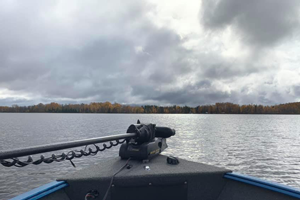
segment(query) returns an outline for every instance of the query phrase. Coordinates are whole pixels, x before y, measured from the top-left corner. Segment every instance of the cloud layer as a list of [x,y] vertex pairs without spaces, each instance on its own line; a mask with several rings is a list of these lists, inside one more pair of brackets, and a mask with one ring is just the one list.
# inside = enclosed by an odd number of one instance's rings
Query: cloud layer
[[249,1],[245,0],[233,0],[213,1],[204,0],[201,14],[202,16],[202,21],[205,27],[213,29],[223,29],[227,26],[231,27],[243,41],[250,45],[256,45],[260,47],[273,45],[285,38],[292,35],[293,32],[299,28],[299,6],[300,2],[296,0],[289,0],[285,1],[277,0],[266,0],[262,1],[258,0]]
[[[298,39],[295,34],[299,30],[298,1],[259,1],[233,0],[193,2],[200,6],[198,13],[194,13],[197,24],[186,28],[185,15],[178,10],[164,11],[163,6],[158,3],[130,0],[125,3],[121,1],[100,2],[96,1],[72,1],[72,4],[64,1],[41,2],[37,1],[22,2],[6,1],[0,2],[0,19],[1,23],[0,42],[0,104],[10,105],[15,103],[28,105],[32,103],[56,101],[65,103],[70,102],[108,101],[124,103],[170,105],[168,104],[193,105],[221,102],[273,104],[299,100],[299,91],[300,83],[298,79],[300,72],[297,66],[299,59],[297,53],[298,47],[295,43]],[[172,16],[175,12],[177,17],[172,17],[166,21],[164,16]]]

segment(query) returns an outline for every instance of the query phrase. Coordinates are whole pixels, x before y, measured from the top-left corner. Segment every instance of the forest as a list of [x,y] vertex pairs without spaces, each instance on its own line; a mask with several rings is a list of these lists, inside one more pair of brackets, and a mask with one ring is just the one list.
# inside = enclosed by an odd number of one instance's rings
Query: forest
[[20,106],[16,105],[8,106],[0,106],[0,112],[9,112],[32,113],[163,113],[186,114],[300,114],[300,102],[289,103],[270,106],[258,105],[253,104],[245,105],[240,105],[232,103],[216,103],[212,105],[203,105],[195,107],[172,105],[174,106],[158,106],[154,105],[134,106],[126,105],[117,103],[103,102],[93,102],[89,104],[60,104],[54,102],[47,104],[38,103],[40,104],[29,106]]

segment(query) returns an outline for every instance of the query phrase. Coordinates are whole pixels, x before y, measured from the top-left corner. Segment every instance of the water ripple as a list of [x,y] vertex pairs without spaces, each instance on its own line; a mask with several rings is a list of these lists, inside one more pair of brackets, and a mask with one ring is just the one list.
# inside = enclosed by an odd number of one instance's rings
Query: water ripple
[[[143,122],[151,122],[161,126],[168,126],[176,129],[177,135],[168,140],[169,147],[164,153],[195,161],[227,168],[240,173],[246,174],[300,188],[300,116],[296,115],[192,115],[174,114],[166,115],[153,114],[147,115],[141,114],[27,114],[0,113],[0,150],[24,147],[40,144],[59,142],[123,133],[129,125],[139,119]],[[0,199],[7,199],[51,181],[58,177],[86,167],[110,157],[118,156],[118,147],[93,157],[88,157],[74,160],[77,168],[73,168],[70,162],[55,163],[48,165],[30,166],[23,168],[7,168],[0,166]]]

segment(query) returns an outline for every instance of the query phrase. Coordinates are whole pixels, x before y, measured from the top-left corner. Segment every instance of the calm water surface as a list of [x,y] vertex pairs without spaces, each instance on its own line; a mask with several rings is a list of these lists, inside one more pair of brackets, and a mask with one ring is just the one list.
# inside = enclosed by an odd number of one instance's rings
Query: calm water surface
[[[139,119],[143,122],[155,123],[159,126],[168,126],[176,129],[177,135],[167,140],[169,147],[164,154],[169,154],[190,160],[227,168],[240,173],[246,174],[300,188],[300,116],[296,115],[230,115],[162,114],[59,114],[38,114],[0,113],[0,151],[37,145],[81,139],[124,133],[129,125]],[[118,155],[118,146],[92,157],[86,157],[74,160],[76,169],[67,161],[59,163],[43,164],[36,166],[32,165],[22,168],[0,166],[0,199],[7,199],[51,181],[66,174],[71,173],[104,159]]]

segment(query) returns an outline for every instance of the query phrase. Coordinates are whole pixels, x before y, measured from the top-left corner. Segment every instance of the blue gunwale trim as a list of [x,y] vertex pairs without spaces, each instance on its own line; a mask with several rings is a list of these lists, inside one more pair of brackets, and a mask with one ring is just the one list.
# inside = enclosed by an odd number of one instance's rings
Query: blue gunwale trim
[[300,190],[291,187],[276,183],[268,181],[263,180],[258,178],[240,174],[236,173],[226,173],[224,176],[224,178],[226,178],[241,182],[256,186],[270,190],[277,192],[294,197],[300,199]]
[[9,200],[36,200],[41,198],[56,191],[68,186],[68,184],[64,181],[54,181],[39,187],[27,192],[20,195]]

